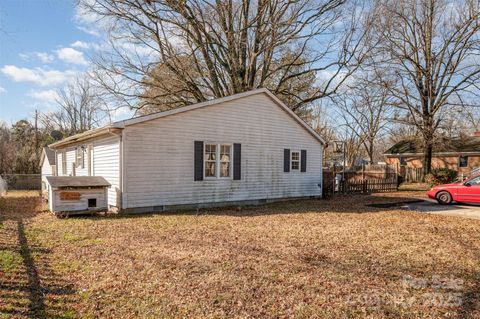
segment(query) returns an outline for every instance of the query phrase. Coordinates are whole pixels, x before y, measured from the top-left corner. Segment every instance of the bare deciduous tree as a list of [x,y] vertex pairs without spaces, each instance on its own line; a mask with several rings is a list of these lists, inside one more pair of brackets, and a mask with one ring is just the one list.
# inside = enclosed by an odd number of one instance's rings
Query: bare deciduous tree
[[[112,52],[99,54],[95,61],[97,66],[96,79],[109,93],[121,98],[122,104],[135,108],[145,107],[139,99],[161,109],[176,107],[242,92],[260,87],[267,87],[296,110],[313,101],[334,94],[343,83],[357,68],[362,61],[366,47],[362,45],[363,38],[369,33],[365,32],[363,7],[354,1],[338,0],[303,0],[297,1],[275,0],[266,1],[236,0],[220,0],[216,1],[200,0],[176,1],[166,0],[148,1],[126,0],[79,0],[80,7],[109,21]],[[305,78],[314,78],[313,85],[305,86]]]
[[46,113],[41,116],[41,120],[43,124],[48,130],[57,129],[61,131],[64,135],[68,136],[83,132],[94,128],[103,122],[108,115],[104,102],[86,77],[79,77],[72,82],[67,84],[65,87],[57,91],[58,95],[56,99],[58,110],[52,112]]
[[346,87],[345,91],[336,100],[337,102],[339,115],[344,119],[344,125],[348,127],[351,132],[356,135],[358,141],[363,147],[370,163],[374,162],[374,157],[377,153],[375,147],[377,143],[377,137],[383,131],[389,123],[392,113],[390,106],[392,102],[388,90],[378,82],[378,77],[374,74],[365,73],[357,77],[354,77],[352,83]]
[[[425,149],[423,162],[426,173],[430,172],[435,135],[442,120],[440,116],[441,110],[451,105],[463,104],[467,97],[478,93],[480,80],[480,65],[479,61],[480,51],[480,13],[479,2],[475,0],[390,0],[377,2],[374,20],[376,24],[375,30],[380,44],[376,53],[378,65],[384,68],[389,79],[385,86],[396,100],[396,105],[405,111],[409,120],[406,124],[414,125],[421,133]],[[388,84],[393,77],[394,85]]]

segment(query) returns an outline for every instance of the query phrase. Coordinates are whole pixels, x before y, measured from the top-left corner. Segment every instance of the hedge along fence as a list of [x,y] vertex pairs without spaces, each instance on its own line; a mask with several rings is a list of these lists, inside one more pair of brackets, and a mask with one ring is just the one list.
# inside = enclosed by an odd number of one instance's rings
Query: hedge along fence
[[2,177],[5,182],[6,182],[8,190],[41,190],[41,174],[3,174]]

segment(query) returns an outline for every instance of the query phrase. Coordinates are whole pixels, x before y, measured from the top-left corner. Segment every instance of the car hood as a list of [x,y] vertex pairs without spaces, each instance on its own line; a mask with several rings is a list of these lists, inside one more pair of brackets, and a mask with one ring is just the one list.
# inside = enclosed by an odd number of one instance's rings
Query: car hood
[[460,182],[456,182],[458,183],[453,183],[447,184],[437,185],[432,188],[444,188],[457,187],[462,185],[464,183]]

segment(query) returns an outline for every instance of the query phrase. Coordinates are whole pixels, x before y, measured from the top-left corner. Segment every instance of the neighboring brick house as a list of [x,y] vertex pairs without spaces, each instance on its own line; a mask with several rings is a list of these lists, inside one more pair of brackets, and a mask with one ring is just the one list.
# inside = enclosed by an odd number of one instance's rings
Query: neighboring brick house
[[[471,170],[480,166],[480,132],[476,132],[474,136],[469,136],[447,139],[443,139],[439,141],[434,145],[432,161],[432,168],[447,168],[455,170],[464,175],[470,173]],[[400,173],[407,168],[423,168],[423,145],[421,140],[416,140],[412,139],[399,142],[386,151],[384,155],[387,163],[396,167]]]

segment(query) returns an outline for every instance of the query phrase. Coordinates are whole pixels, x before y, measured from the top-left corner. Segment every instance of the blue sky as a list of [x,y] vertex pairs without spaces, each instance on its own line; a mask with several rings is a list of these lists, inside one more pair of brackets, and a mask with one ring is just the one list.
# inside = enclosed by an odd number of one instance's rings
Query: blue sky
[[101,36],[96,29],[92,29],[88,16],[81,15],[76,9],[73,0],[1,0],[0,5],[0,120],[9,124],[20,119],[31,117],[35,109],[42,111],[53,109],[53,102],[56,89],[62,86],[76,75],[88,69],[88,56],[92,46]]

